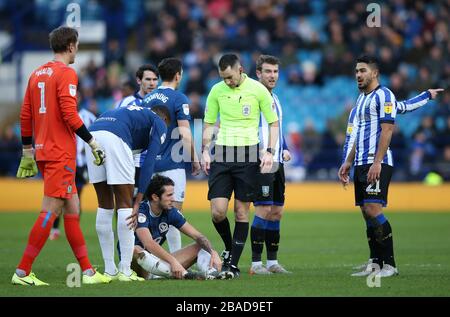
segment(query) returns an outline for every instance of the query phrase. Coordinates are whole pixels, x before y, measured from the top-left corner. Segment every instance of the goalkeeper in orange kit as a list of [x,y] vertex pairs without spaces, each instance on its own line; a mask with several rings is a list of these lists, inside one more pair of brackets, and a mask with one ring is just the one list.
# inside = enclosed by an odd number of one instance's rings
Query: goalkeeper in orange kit
[[[38,279],[31,270],[34,261],[47,241],[54,220],[64,210],[64,225],[67,238],[83,272],[82,283],[87,284],[110,283],[110,279],[95,271],[90,263],[84,238],[79,225],[79,199],[74,181],[76,167],[75,163],[76,149],[75,133],[90,145],[97,165],[102,165],[104,158],[104,152],[86,128],[78,115],[76,98],[78,79],[74,70],[67,66],[74,62],[78,47],[78,32],[74,29],[67,27],[59,27],[51,32],[49,37],[50,45],[54,52],[54,59],[35,70],[30,77],[21,110],[21,129],[23,149],[23,154],[17,174],[18,178],[32,177],[36,175],[39,167],[44,180],[44,195],[41,212],[29,235],[27,246],[12,278],[12,284],[19,285],[30,285],[39,286],[48,284]],[[32,142],[33,135],[35,143],[35,153],[33,153]]]

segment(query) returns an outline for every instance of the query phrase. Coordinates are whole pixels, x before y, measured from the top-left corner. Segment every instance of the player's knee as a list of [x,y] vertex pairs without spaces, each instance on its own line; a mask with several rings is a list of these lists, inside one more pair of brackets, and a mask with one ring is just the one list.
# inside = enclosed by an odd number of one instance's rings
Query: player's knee
[[376,204],[368,203],[370,204],[365,204],[363,209],[366,216],[370,218],[373,218],[377,216],[382,210],[382,206],[380,204]]
[[258,205],[256,206],[255,207],[255,215],[263,219],[267,219],[268,215],[269,215],[271,206],[269,205]]
[[268,220],[273,221],[280,221],[282,217],[283,212],[281,211],[283,210],[274,210],[272,209],[269,214],[267,218]]

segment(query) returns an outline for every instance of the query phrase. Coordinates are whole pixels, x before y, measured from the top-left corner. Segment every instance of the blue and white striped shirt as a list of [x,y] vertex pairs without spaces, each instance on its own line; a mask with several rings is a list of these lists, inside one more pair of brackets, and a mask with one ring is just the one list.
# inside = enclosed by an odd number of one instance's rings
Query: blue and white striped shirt
[[[425,105],[431,98],[430,92],[426,91],[414,97],[407,100],[401,101],[396,101],[397,114],[403,114],[414,111],[419,108]],[[346,137],[343,150],[343,156],[342,163],[346,160],[353,146],[356,137],[356,133],[352,133],[356,124],[355,116],[357,107],[356,106],[351,109],[349,116],[346,134]]]
[[[85,147],[85,143],[77,134],[76,138],[77,142],[77,151],[76,164],[78,167],[82,167],[87,165],[86,152]],[[89,128],[92,123],[96,120],[96,116],[93,113],[86,109],[81,109],[78,113],[86,128]]]
[[[273,156],[274,162],[278,162],[283,163],[283,150],[287,150],[288,148],[284,138],[282,124],[282,114],[283,116],[281,104],[276,94],[272,93],[273,101],[273,107],[277,112],[279,128],[279,133],[278,140],[273,150],[274,150]],[[268,138],[269,130],[269,126],[264,116],[261,113],[260,120],[259,130],[260,140],[260,149],[266,149],[269,142]]]
[[143,96],[140,95],[138,90],[134,95],[132,95],[128,96],[119,101],[116,105],[115,108],[125,107],[132,106],[141,106],[143,100]]
[[[371,92],[367,94],[360,94],[356,103],[356,110],[354,116],[355,126],[355,165],[358,166],[373,163],[377,150],[381,132],[381,123],[390,123],[394,124],[397,111],[396,106],[396,100],[394,95],[387,87],[379,86]],[[389,147],[383,159],[382,163],[393,166],[393,161],[392,152]]]

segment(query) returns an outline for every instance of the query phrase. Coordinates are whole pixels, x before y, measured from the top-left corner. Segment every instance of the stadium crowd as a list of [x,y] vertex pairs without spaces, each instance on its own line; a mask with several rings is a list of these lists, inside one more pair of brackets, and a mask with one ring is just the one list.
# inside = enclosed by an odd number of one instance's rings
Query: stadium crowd
[[[103,20],[106,24],[107,34],[102,47],[104,62],[100,64],[90,61],[79,74],[79,107],[87,107],[102,112],[113,107],[118,100],[135,86],[134,74],[136,66],[129,58],[129,52],[137,52],[141,63],[148,62],[157,65],[164,57],[177,56],[183,59],[185,78],[180,88],[191,99],[191,114],[193,118],[202,118],[206,96],[212,85],[218,81],[217,60],[224,51],[236,51],[240,53],[246,72],[255,78],[255,59],[261,53],[277,55],[282,63],[279,83],[276,91],[284,107],[285,134],[294,159],[287,165],[289,180],[335,180],[337,168],[340,164],[348,114],[355,101],[356,86],[353,76],[355,58],[363,52],[377,56],[381,63],[381,82],[391,88],[398,100],[404,100],[430,88],[446,88],[444,92],[436,101],[400,119],[391,144],[395,157],[396,171],[392,179],[404,181],[422,181],[431,171],[440,174],[446,182],[450,180],[450,93],[448,89],[450,76],[449,1],[430,2],[406,0],[378,1],[381,7],[381,27],[370,28],[366,24],[367,15],[366,2],[357,0],[252,0],[122,1],[80,0],[82,19]],[[0,1],[1,29],[11,32],[16,40],[16,51],[45,48],[32,43],[46,43],[47,31],[64,22],[68,1],[49,2],[36,0],[22,8],[19,1]],[[17,126],[3,126],[0,135],[0,175],[14,175],[21,154]],[[42,38],[36,30],[36,25],[42,29]],[[16,27],[18,22],[21,26],[20,31]]]

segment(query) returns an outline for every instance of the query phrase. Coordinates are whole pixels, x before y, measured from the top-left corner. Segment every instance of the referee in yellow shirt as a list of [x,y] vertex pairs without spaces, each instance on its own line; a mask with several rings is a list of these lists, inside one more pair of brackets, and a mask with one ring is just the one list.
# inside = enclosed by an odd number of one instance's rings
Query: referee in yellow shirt
[[[219,60],[219,75],[223,80],[213,86],[207,98],[204,122],[202,160],[203,170],[209,176],[208,183],[209,188],[208,198],[211,202],[211,210],[213,223],[225,245],[225,250],[222,255],[224,259],[224,265],[218,278],[227,279],[239,277],[238,263],[248,235],[249,223],[249,211],[250,203],[256,198],[257,176],[260,168],[262,173],[272,173],[273,157],[273,149],[278,139],[278,118],[274,108],[272,96],[265,86],[259,82],[250,78],[245,74],[237,55],[233,54],[225,54]],[[259,153],[258,146],[259,142],[258,133],[261,112],[269,124],[269,145],[265,153]],[[228,204],[233,192],[235,200],[234,208],[235,218],[235,227],[233,237],[227,215]],[[219,127],[213,157],[211,152],[213,135],[215,134],[215,125],[219,118]]]

